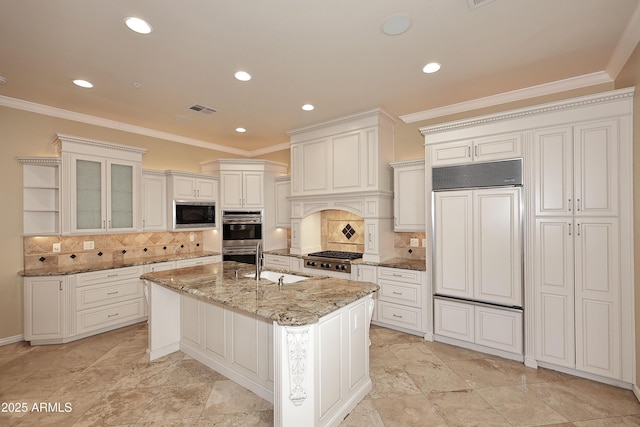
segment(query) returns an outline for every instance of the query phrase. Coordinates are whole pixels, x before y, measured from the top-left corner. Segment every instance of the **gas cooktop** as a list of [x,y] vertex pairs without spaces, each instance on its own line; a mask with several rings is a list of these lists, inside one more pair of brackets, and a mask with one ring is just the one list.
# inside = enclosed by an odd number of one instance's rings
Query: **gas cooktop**
[[327,258],[343,260],[353,260],[357,259],[362,258],[362,253],[351,252],[341,251],[333,251],[327,250],[329,251],[322,251],[318,252],[310,253],[306,256],[312,257]]

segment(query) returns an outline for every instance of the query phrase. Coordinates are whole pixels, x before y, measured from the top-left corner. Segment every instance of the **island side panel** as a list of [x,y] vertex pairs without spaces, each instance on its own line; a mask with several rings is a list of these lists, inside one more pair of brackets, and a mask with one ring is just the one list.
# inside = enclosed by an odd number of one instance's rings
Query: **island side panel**
[[152,361],[179,350],[180,346],[181,330],[180,326],[181,318],[180,294],[151,282],[147,282],[149,285],[150,310],[149,317],[149,359]]

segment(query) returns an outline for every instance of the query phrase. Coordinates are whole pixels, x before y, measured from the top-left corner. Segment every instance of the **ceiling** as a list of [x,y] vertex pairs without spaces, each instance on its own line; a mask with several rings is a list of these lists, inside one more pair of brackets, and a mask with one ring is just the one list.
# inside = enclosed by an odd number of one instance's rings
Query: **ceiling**
[[[0,85],[0,104],[35,110],[43,105],[75,113],[80,121],[97,117],[109,126],[145,133],[149,128],[164,138],[242,154],[265,153],[287,147],[289,131],[379,107],[406,122],[417,121],[446,106],[559,81],[588,82],[614,79],[638,42],[640,23],[640,0],[474,0],[481,6],[471,7],[472,0],[118,0],[1,0],[0,27],[0,75],[7,81]],[[388,36],[380,28],[389,16],[408,15],[412,25],[404,34]],[[124,17],[142,17],[154,27],[150,35],[140,35],[125,28]],[[421,67],[431,61],[442,63],[440,72],[424,74]],[[90,80],[95,86],[86,90],[71,84],[74,78]],[[195,103],[217,110],[208,115],[188,110]],[[237,81],[233,75],[243,69],[254,77],[248,82]],[[299,108],[308,102],[316,109],[307,113]],[[234,132],[237,127],[247,128],[246,134]]]

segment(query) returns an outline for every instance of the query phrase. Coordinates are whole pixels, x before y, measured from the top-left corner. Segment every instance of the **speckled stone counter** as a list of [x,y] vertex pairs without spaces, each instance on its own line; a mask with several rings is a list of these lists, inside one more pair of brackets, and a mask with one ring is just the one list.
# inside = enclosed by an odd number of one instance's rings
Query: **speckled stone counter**
[[426,271],[426,261],[423,259],[414,259],[394,258],[388,260],[377,262],[367,262],[359,260],[352,263],[355,264],[361,264],[403,269],[422,271]]
[[100,263],[82,264],[66,266],[53,266],[45,268],[22,270],[18,274],[25,277],[45,276],[68,275],[88,272],[150,264],[162,262],[173,261],[211,256],[222,255],[218,252],[205,251],[201,253],[192,253],[170,256],[149,257],[119,261]]
[[[229,261],[219,263],[145,274],[141,278],[167,288],[190,294],[204,300],[221,304],[274,321],[283,326],[297,326],[315,323],[322,317],[361,298],[378,290],[379,286],[375,284],[299,273],[290,273],[310,278],[280,287],[275,283],[265,279],[256,280],[244,276],[255,273],[255,266]],[[236,281],[236,271],[239,277]]]

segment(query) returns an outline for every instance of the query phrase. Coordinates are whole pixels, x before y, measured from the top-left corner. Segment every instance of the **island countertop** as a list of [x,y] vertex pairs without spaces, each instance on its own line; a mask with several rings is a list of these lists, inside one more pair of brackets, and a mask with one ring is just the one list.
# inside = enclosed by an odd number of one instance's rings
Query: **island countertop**
[[278,287],[277,283],[264,279],[257,280],[245,276],[256,273],[253,265],[229,261],[224,262],[144,274],[141,278],[161,286],[198,297],[203,300],[217,303],[272,320],[283,326],[297,326],[315,323],[322,317],[378,290],[379,286],[373,283],[354,281],[294,272],[281,272],[308,277],[308,279]]

